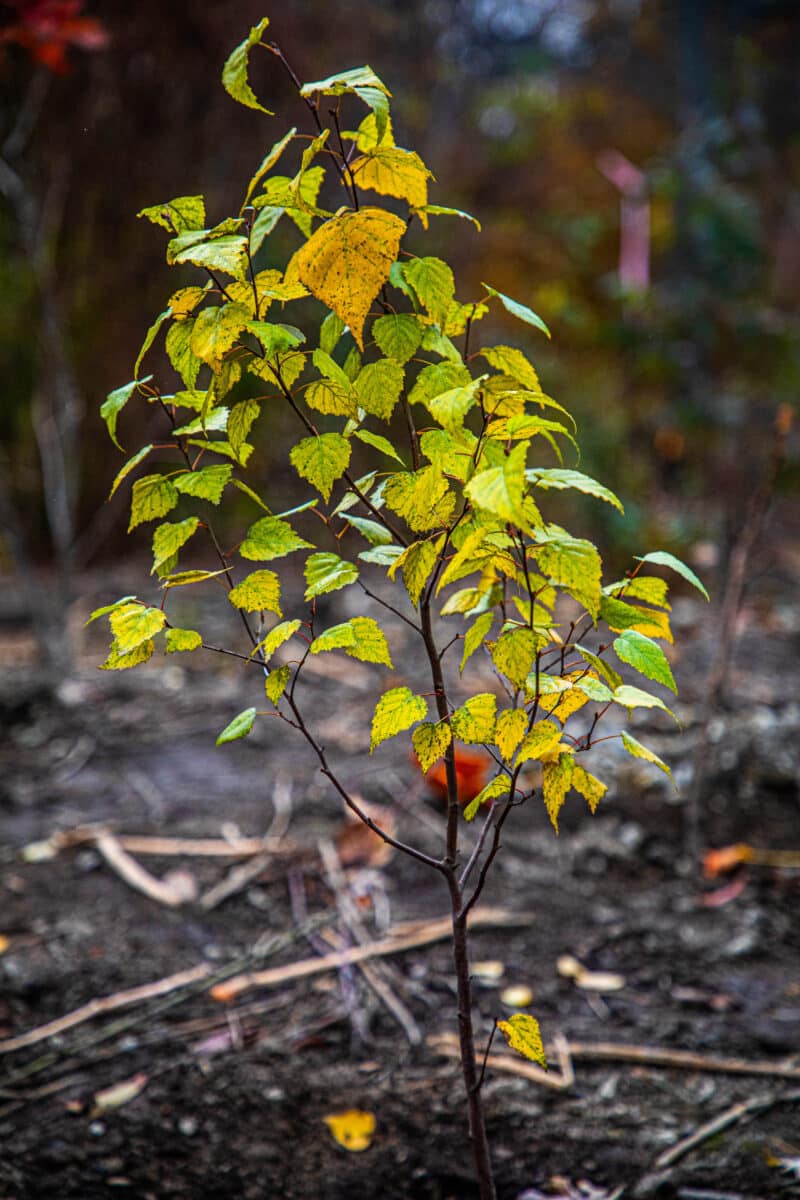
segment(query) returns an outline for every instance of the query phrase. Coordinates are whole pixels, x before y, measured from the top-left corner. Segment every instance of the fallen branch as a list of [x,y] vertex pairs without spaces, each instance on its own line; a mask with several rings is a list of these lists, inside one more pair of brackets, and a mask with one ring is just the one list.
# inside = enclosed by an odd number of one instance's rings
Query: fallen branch
[[[544,1069],[524,1059],[507,1054],[487,1055],[484,1062],[485,1067],[524,1078],[532,1082],[557,1090],[566,1090],[574,1084],[574,1073],[571,1060],[569,1044],[565,1038],[559,1035],[553,1041],[554,1054],[559,1063],[560,1073]],[[429,1036],[426,1040],[427,1045],[445,1056],[456,1059],[460,1059],[460,1049],[457,1035],[445,1033]]]
[[[432,920],[407,922],[395,926],[385,937],[365,946],[353,946],[330,954],[303,960],[285,966],[240,975],[212,988],[211,993],[215,1000],[226,1002],[251,987],[270,987],[315,975],[377,957],[382,957],[421,947],[448,938],[452,930],[451,917]],[[484,907],[473,910],[469,918],[470,927],[492,927],[522,925],[531,922],[530,913],[515,913],[505,909]]]
[[[115,834],[120,847],[132,854],[153,855],[168,857],[206,857],[247,858],[262,854],[293,853],[296,847],[281,836],[257,838],[189,838]],[[107,826],[94,825],[55,832],[48,839],[25,846],[21,853],[24,860],[32,862],[50,860],[62,851],[79,845],[96,844],[100,837],[111,832]]]
[[95,840],[96,848],[108,864],[129,886],[165,906],[175,908],[195,899],[197,891],[193,878],[186,873],[181,873],[179,878],[173,882],[168,879],[159,879],[149,872],[126,850],[122,846],[117,838],[109,832],[102,832]]
[[629,1062],[649,1066],[700,1071],[700,1072],[751,1075],[787,1079],[800,1079],[800,1067],[792,1065],[792,1059],[782,1062],[771,1062],[767,1060],[750,1060],[702,1055],[698,1053],[647,1046],[610,1043],[591,1043],[569,1042],[569,1050],[573,1059]]
[[654,1168],[659,1170],[672,1166],[698,1146],[750,1115],[767,1110],[779,1102],[791,1099],[800,1099],[800,1092],[786,1095],[768,1094],[753,1097],[733,1105],[715,1117],[701,1125],[691,1134],[681,1140],[659,1155],[654,1164]]

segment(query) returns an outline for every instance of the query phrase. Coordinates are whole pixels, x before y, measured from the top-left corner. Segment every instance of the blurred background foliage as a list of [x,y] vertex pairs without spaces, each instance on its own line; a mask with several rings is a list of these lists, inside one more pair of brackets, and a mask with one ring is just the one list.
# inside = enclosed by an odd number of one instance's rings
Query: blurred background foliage
[[[203,191],[212,222],[238,211],[243,187],[266,150],[291,122],[304,128],[305,114],[272,56],[253,55],[252,82],[277,119],[233,105],[218,82],[224,57],[262,15],[302,80],[369,62],[392,90],[397,142],[418,151],[437,176],[430,201],[468,209],[484,224],[480,236],[467,223],[440,219],[413,243],[417,252],[444,254],[455,267],[461,300],[477,298],[482,279],[537,309],[553,330],[552,343],[525,327],[481,329],[482,337],[526,345],[548,390],[578,417],[585,469],[616,489],[627,503],[625,519],[595,505],[561,520],[612,545],[612,554],[658,546],[689,554],[704,569],[723,557],[767,458],[776,409],[796,402],[800,380],[800,87],[797,74],[800,4],[770,0],[281,0],[240,0],[235,6],[112,0],[5,0],[0,3],[0,362],[0,567],[59,562],[63,573],[106,561],[118,551],[126,523],[126,497],[104,504],[119,459],[96,412],[107,391],[128,380],[145,331],[171,291],[190,279],[164,266],[161,232],[134,217],[140,207]],[[259,468],[272,483],[282,478],[280,432],[260,447]],[[127,412],[119,430],[127,447],[144,431]],[[295,246],[290,229],[279,230],[276,260]],[[795,484],[791,455],[782,486]]]

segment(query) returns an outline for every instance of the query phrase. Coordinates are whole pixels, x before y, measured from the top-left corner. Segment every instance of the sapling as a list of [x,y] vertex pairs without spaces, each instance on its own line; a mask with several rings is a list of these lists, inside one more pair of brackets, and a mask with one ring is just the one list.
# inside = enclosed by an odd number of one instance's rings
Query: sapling
[[[197,281],[174,291],[146,335],[131,381],[110,394],[100,410],[116,446],[120,413],[133,399],[159,410],[163,432],[128,459],[113,482],[112,493],[148,460],[132,487],[130,529],[154,521],[152,572],[159,578],[160,602],[126,597],[93,613],[108,616],[113,641],[103,669],[122,670],[148,661],[160,642],[166,654],[215,649],[254,667],[241,684],[248,703],[219,734],[218,745],[246,737],[261,718],[277,720],[304,742],[335,793],[381,839],[442,879],[449,897],[459,1038],[472,1148],[482,1200],[495,1196],[476,1054],[467,927],[514,811],[540,797],[555,829],[568,792],[579,792],[594,813],[607,787],[583,766],[600,735],[617,737],[630,754],[668,772],[667,765],[626,730],[605,734],[608,717],[640,707],[667,709],[662,698],[624,682],[612,657],[674,691],[673,675],[659,640],[671,640],[666,582],[649,565],[669,566],[702,590],[692,571],[667,552],[645,554],[623,580],[603,585],[599,550],[546,519],[548,491],[574,489],[622,510],[613,492],[563,461],[577,452],[573,419],[543,388],[525,352],[508,344],[484,344],[477,334],[492,305],[548,337],[546,324],[528,307],[484,283],[478,295],[458,300],[452,268],[441,258],[418,253],[431,220],[475,221],[468,213],[428,202],[430,172],[416,152],[396,146],[386,85],[368,65],[303,84],[267,33],[266,17],[229,56],[221,78],[232,98],[271,117],[248,82],[251,54],[265,50],[294,83],[310,134],[290,127],[263,156],[235,214],[211,224],[201,195],[182,196],[139,213],[167,232],[167,263],[197,268]],[[408,735],[422,771],[437,769],[446,794],[446,834],[435,854],[384,829],[344,783],[308,713],[307,665],[311,657],[340,653],[374,666],[377,697],[370,728],[370,755],[399,733]],[[212,587],[241,617],[241,643],[212,647],[201,630],[177,627],[169,617],[173,590]],[[265,467],[250,433],[288,408],[299,435],[288,456],[297,478],[296,504],[276,514]],[[426,672],[413,686],[392,684],[390,644],[375,614],[384,609],[419,641]],[[459,802],[458,746],[484,747],[492,776],[466,806]],[[545,1064],[539,1026],[522,1012],[497,1023],[512,1047]],[[368,611],[332,625],[320,620],[317,599],[345,588],[361,596]],[[303,560],[305,598],[297,613],[283,614],[280,566],[283,559]],[[214,511],[229,507],[234,521],[243,495],[252,512],[233,549],[222,548]],[[456,703],[461,673],[475,654],[494,672],[492,686]],[[174,378],[162,382],[142,373],[143,360],[162,331]],[[291,223],[297,246],[278,269],[272,233]],[[462,831],[479,814],[483,825],[468,857],[462,854]],[[611,631],[605,641],[584,643],[599,624]],[[181,570],[186,547],[204,567]],[[371,460],[366,472],[352,467],[356,449]]]

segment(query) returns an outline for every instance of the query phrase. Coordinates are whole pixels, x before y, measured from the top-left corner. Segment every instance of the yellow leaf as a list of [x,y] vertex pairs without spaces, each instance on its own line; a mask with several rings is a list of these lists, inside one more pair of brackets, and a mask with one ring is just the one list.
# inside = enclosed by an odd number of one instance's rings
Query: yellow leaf
[[595,812],[601,800],[607,791],[607,786],[575,762],[570,786],[584,796],[592,813]]
[[561,808],[570,789],[574,766],[574,759],[568,747],[558,746],[554,752],[550,761],[543,761],[543,798],[548,814],[557,834],[558,832],[558,816]]
[[405,222],[395,215],[378,208],[365,208],[357,212],[348,212],[338,215],[321,225],[295,255],[286,275],[296,272],[303,284],[349,326],[358,345],[363,350],[363,326],[371,304],[388,278],[390,269],[397,257],[401,238],[406,229]]
[[498,717],[495,732],[494,739],[504,760],[508,762],[512,757],[519,743],[524,736],[528,720],[528,716],[524,709],[509,709],[501,712]]
[[[352,172],[358,186],[407,201],[411,208],[423,208],[427,203],[427,180],[433,176],[416,153],[395,147],[380,145],[352,163]],[[422,213],[423,224],[426,224],[427,217]]]
[[506,1021],[497,1021],[497,1028],[501,1031],[509,1046],[527,1059],[538,1063],[547,1070],[547,1063],[538,1022],[528,1014],[516,1013]]
[[351,1109],[340,1113],[330,1114],[322,1118],[336,1142],[350,1152],[360,1152],[365,1150],[370,1146],[376,1125],[375,1114],[355,1109]]

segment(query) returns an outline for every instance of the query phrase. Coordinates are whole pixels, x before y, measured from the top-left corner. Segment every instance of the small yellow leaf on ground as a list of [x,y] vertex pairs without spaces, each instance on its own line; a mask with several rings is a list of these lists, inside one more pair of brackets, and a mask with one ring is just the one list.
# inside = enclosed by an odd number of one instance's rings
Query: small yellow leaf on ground
[[355,1109],[351,1109],[340,1113],[329,1114],[323,1118],[336,1142],[351,1152],[360,1152],[366,1150],[370,1145],[376,1126],[375,1114]]

